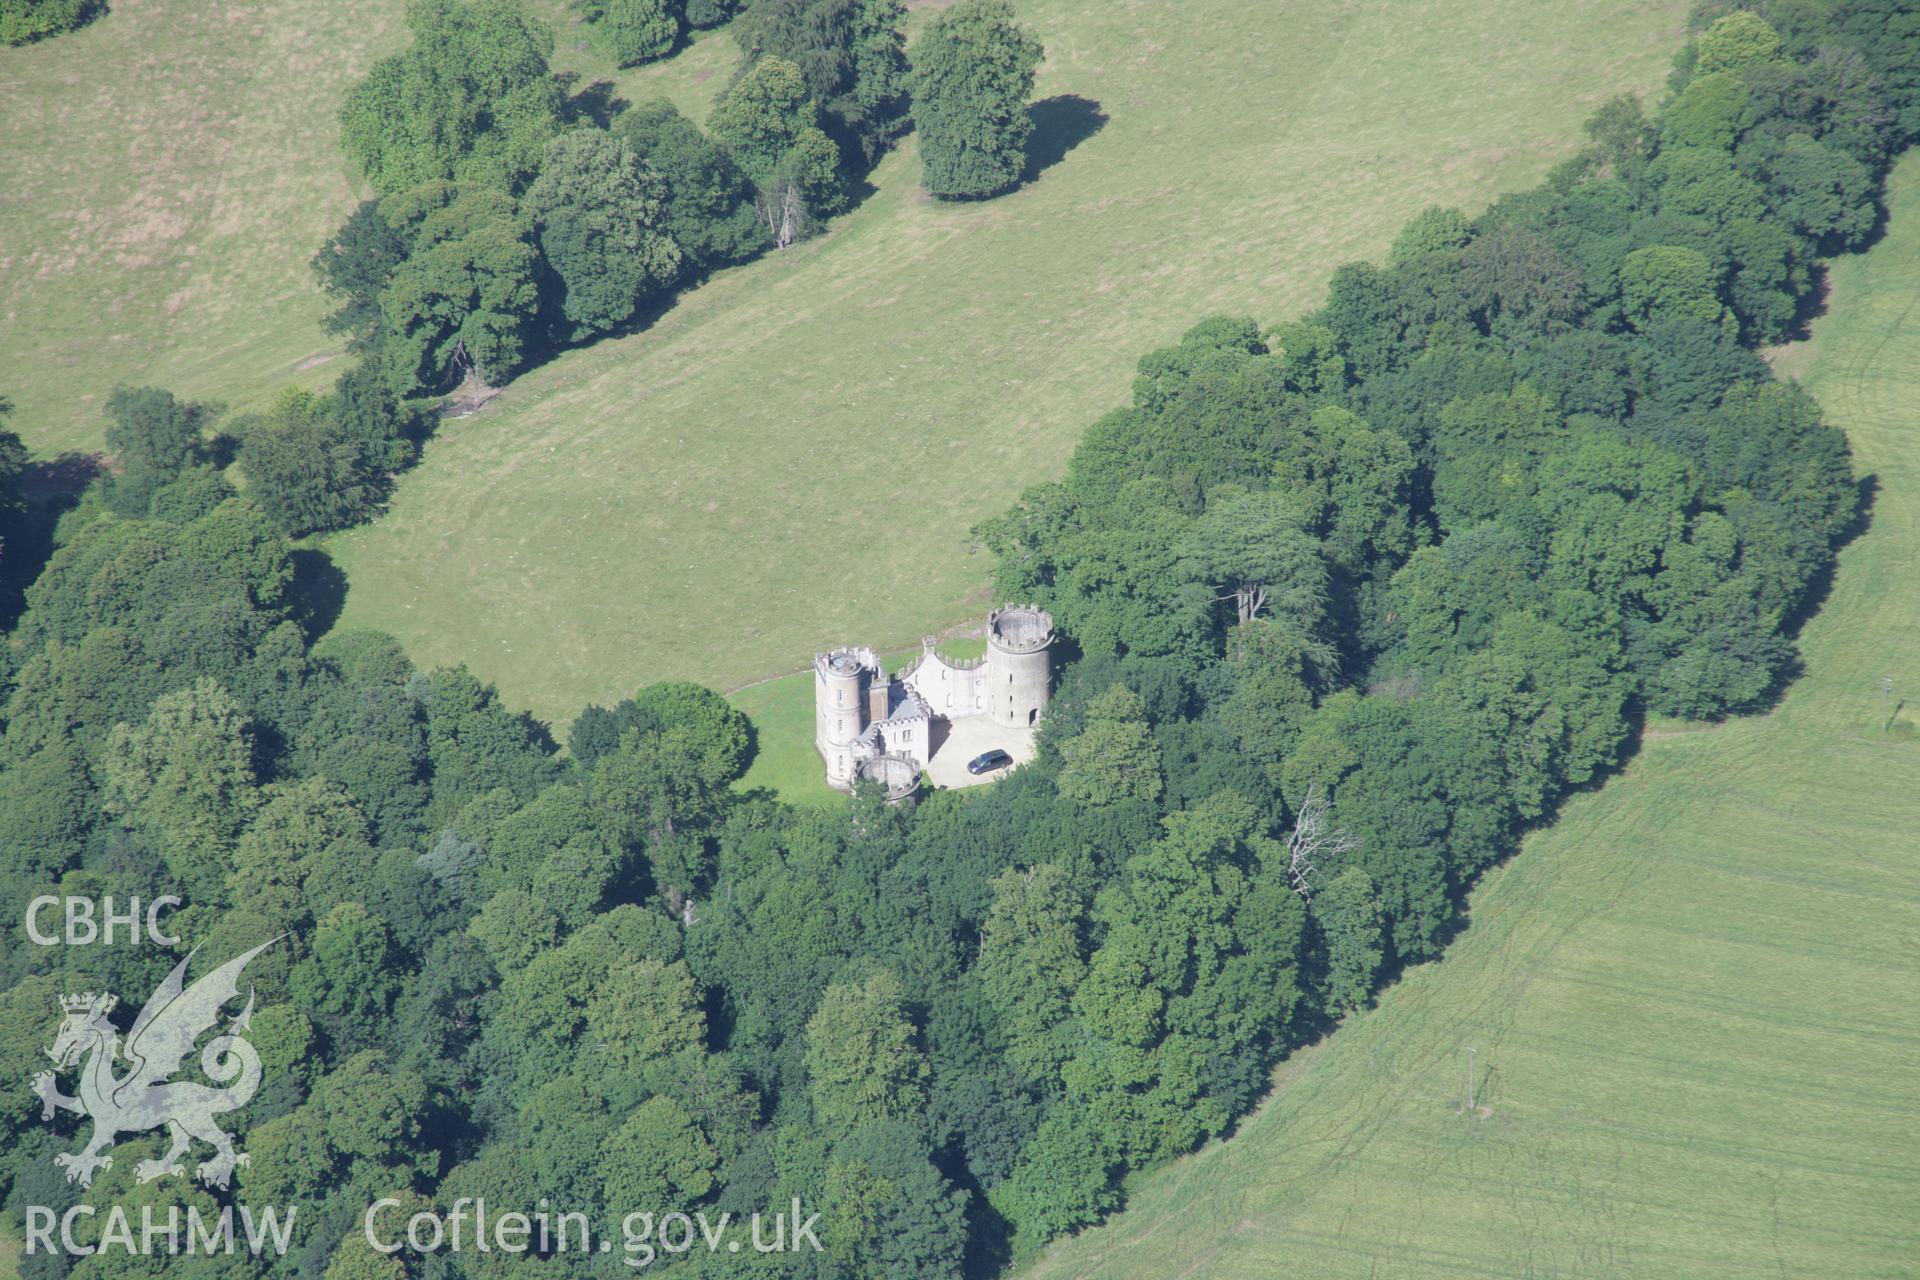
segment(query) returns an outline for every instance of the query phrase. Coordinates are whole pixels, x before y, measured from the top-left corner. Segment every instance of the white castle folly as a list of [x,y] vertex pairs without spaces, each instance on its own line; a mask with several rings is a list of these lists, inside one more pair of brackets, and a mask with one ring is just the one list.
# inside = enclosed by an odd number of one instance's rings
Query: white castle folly
[[867,647],[843,647],[816,656],[816,742],[831,786],[848,791],[861,777],[881,781],[894,797],[910,794],[936,754],[954,737],[979,748],[1023,746],[1049,703],[1053,625],[1050,615],[1033,605],[1006,605],[988,615],[986,656],[968,661],[954,661],[937,654],[933,636],[923,639],[923,653],[890,678],[875,650]]

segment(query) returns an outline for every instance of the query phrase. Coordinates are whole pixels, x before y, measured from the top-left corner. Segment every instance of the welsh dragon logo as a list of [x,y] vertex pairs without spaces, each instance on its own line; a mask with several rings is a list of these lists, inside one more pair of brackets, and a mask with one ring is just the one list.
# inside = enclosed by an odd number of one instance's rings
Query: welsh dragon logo
[[[200,1067],[221,1089],[191,1081],[174,1081],[199,1038],[216,1024],[223,1006],[238,996],[241,970],[272,941],[231,960],[187,987],[184,976],[194,953],[182,959],[144,1004],[123,1044],[108,1016],[118,1003],[113,995],[88,993],[61,997],[65,1019],[48,1054],[61,1072],[82,1061],[76,1098],[60,1093],[55,1070],[38,1073],[32,1087],[42,1102],[41,1120],[51,1120],[57,1109],[82,1114],[94,1122],[93,1134],[83,1150],[54,1157],[69,1181],[88,1187],[97,1171],[112,1167],[112,1158],[104,1153],[118,1136],[167,1126],[172,1144],[159,1159],[139,1161],[134,1172],[141,1183],[186,1172],[180,1161],[195,1139],[215,1149],[213,1158],[197,1164],[196,1177],[210,1186],[227,1189],[234,1169],[249,1162],[215,1118],[244,1106],[257,1093],[262,1073],[259,1054],[241,1034],[248,1029],[254,1002],[250,988],[245,1009],[200,1053]],[[115,1075],[115,1064],[124,1058],[126,1073]]]

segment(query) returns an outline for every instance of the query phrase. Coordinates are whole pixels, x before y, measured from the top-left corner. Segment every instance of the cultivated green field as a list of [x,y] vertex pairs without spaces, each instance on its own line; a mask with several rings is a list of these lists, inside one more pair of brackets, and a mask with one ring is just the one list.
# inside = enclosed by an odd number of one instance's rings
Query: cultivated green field
[[[1920,158],[1898,170],[1892,232],[1869,256],[1836,264],[1830,316],[1778,363],[1814,389],[1879,487],[1870,531],[1846,549],[1831,597],[1801,637],[1808,670],[1772,715],[1649,740],[1623,776],[1582,797],[1472,896],[1472,922],[1439,962],[1410,973],[1369,1012],[1280,1070],[1276,1095],[1232,1139],[1142,1180],[1116,1222],[1058,1246],[1025,1275],[1042,1277],[1592,1277],[1894,1277],[1920,1275],[1920,750],[1910,706],[1891,735],[1878,733],[1881,677],[1920,703],[1920,640],[1913,623],[1920,554]],[[1475,1112],[1461,1115],[1468,1046],[1476,1048]]]
[[[1404,218],[1433,200],[1479,205],[1501,190],[1530,184],[1575,141],[1582,116],[1609,92],[1656,88],[1677,45],[1684,0],[1636,0],[1595,9],[1520,0],[1304,0],[1283,6],[1212,0],[1184,4],[1026,0],[1020,11],[1050,49],[1036,96],[1061,102],[1042,113],[1056,139],[1095,109],[1109,120],[1019,193],[983,204],[943,207],[921,197],[910,143],[879,167],[872,196],[823,239],[716,278],[642,334],[571,354],[522,378],[479,416],[447,424],[383,521],[330,542],[351,586],[343,623],[392,630],[423,664],[465,661],[517,704],[559,721],[655,678],[692,677],[724,687],[802,667],[815,648],[852,638],[889,647],[983,611],[984,558],[969,547],[967,529],[1058,468],[1087,423],[1125,397],[1132,361],[1209,312],[1231,310],[1282,320],[1314,303],[1338,262],[1381,252]],[[698,96],[676,67],[648,74]]]

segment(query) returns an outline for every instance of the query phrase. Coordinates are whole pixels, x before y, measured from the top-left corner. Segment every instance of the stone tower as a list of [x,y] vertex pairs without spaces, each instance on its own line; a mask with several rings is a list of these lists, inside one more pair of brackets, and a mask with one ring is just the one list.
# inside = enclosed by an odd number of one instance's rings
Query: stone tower
[[990,613],[987,626],[986,709],[993,722],[1012,728],[1034,728],[1044,713],[1050,697],[1051,649],[1054,636],[1052,617],[1034,605],[1006,605]]
[[816,746],[826,762],[828,782],[843,789],[850,787],[854,774],[854,746],[871,720],[871,690],[877,681],[884,690],[885,684],[877,655],[871,649],[841,648],[816,656]]

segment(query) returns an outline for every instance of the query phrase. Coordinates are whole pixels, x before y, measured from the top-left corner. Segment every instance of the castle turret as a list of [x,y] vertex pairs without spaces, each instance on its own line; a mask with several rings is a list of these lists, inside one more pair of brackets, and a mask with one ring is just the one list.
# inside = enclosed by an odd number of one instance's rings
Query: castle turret
[[853,746],[868,724],[869,701],[867,691],[878,668],[878,657],[868,650],[841,648],[816,656],[816,746],[825,761],[829,783],[846,789],[853,778]]
[[884,787],[887,802],[895,804],[914,798],[918,790],[921,768],[918,762],[906,756],[894,754],[880,754],[862,758],[855,763],[856,780],[868,780],[878,782]]
[[986,709],[993,722],[1009,727],[1030,728],[1037,725],[1050,699],[1051,649],[1054,636],[1052,617],[1034,605],[1007,605],[990,613],[987,626]]

